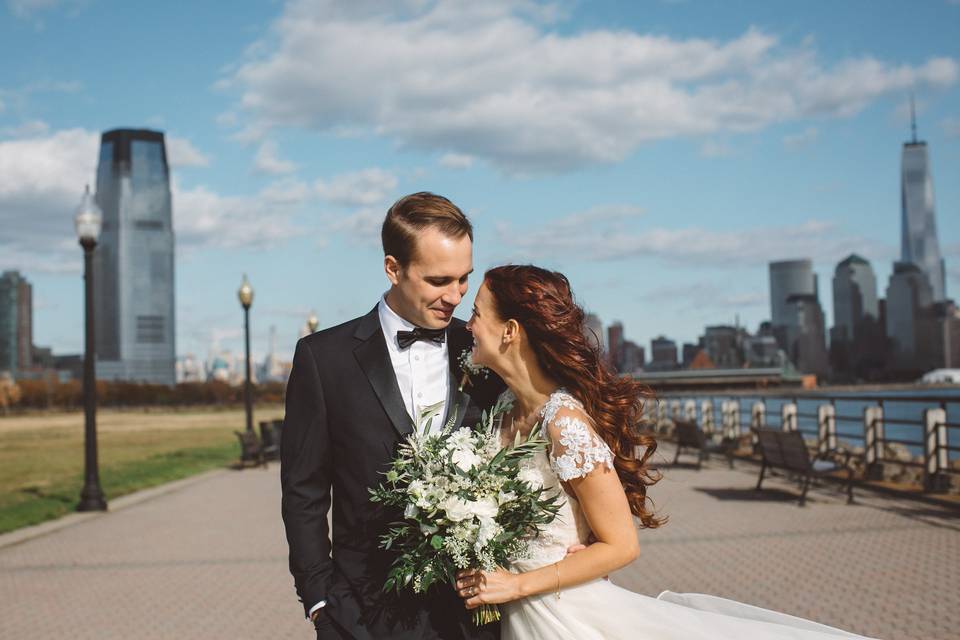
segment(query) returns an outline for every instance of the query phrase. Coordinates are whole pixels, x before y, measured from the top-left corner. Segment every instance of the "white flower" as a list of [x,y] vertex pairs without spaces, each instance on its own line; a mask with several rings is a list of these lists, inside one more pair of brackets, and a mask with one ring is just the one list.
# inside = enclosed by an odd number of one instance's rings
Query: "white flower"
[[408,503],[405,509],[404,513],[404,517],[408,519],[412,519],[416,517],[419,511],[416,505],[411,503]]
[[442,506],[448,520],[452,522],[459,522],[469,518],[473,515],[470,509],[470,504],[464,500],[456,496],[452,496],[445,501]]
[[435,525],[420,523],[420,529],[424,536],[428,536],[435,533],[440,529]]
[[478,465],[482,462],[481,458],[473,450],[463,448],[465,449],[458,449],[452,454],[451,459],[458,467],[464,471],[468,471]]
[[491,540],[503,530],[493,518],[482,518],[480,521],[480,526],[477,534],[477,538],[475,544],[475,548],[478,552]]
[[486,519],[493,520],[496,516],[499,510],[498,502],[492,498],[485,498],[468,504],[473,514],[482,521]]
[[497,498],[498,503],[501,505],[508,503],[516,499],[517,497],[516,493],[509,491],[508,492],[500,491]]

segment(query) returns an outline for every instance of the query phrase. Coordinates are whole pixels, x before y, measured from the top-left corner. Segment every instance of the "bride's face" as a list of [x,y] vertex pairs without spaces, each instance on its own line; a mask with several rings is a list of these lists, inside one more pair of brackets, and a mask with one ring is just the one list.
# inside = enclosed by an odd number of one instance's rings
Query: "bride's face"
[[474,342],[472,357],[474,364],[486,366],[492,368],[500,354],[499,348],[502,342],[505,324],[497,315],[492,297],[485,283],[478,290],[474,303],[472,314],[466,326],[473,336]]

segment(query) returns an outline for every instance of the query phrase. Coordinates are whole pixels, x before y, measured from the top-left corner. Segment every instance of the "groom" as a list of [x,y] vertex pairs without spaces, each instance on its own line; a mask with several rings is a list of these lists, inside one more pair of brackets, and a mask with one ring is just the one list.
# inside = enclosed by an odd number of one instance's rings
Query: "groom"
[[[463,374],[458,359],[473,342],[462,321],[452,315],[466,293],[472,268],[472,225],[458,207],[442,196],[422,192],[403,197],[388,210],[382,229],[384,268],[391,287],[368,314],[298,341],[286,393],[286,410],[281,452],[282,515],[290,550],[289,563],[298,595],[320,639],[427,638],[497,638],[500,630],[493,624],[476,630],[452,587],[442,584],[426,594],[385,594],[382,590],[393,555],[378,548],[378,538],[399,515],[368,501],[368,488],[378,485],[400,442],[413,430],[413,418],[424,407],[443,402],[443,409],[429,427],[435,431],[451,418],[457,426],[477,424],[481,411],[492,405],[503,385],[493,377],[459,389]],[[332,533],[327,523],[332,502]]]

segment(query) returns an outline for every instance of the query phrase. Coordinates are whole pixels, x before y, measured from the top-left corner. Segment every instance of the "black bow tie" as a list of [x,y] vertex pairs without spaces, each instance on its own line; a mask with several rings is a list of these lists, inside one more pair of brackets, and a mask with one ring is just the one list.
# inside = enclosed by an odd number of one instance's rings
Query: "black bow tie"
[[400,349],[406,349],[414,343],[420,340],[427,341],[431,341],[437,344],[444,344],[446,329],[429,329],[417,327],[411,331],[398,331],[396,335]]

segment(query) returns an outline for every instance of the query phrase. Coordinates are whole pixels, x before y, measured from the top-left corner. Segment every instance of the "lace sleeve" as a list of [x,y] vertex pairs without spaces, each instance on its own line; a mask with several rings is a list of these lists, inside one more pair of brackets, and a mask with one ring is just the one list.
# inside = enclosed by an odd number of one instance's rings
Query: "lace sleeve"
[[546,425],[547,435],[551,443],[550,462],[552,468],[561,481],[566,481],[586,476],[598,468],[613,469],[613,455],[609,447],[595,432],[588,423],[583,410],[564,407],[556,411]]

